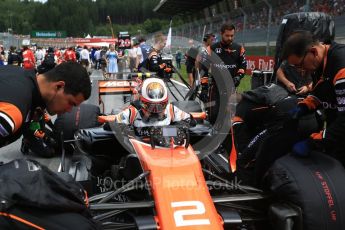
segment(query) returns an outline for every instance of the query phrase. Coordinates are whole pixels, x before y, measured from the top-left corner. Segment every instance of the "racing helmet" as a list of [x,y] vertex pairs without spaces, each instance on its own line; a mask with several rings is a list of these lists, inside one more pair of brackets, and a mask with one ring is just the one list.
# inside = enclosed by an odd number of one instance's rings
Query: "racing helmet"
[[163,80],[156,78],[148,78],[142,82],[142,85],[140,91],[140,100],[143,111],[144,110],[150,113],[160,114],[160,113],[164,112],[165,109],[168,103],[168,95],[167,88]]

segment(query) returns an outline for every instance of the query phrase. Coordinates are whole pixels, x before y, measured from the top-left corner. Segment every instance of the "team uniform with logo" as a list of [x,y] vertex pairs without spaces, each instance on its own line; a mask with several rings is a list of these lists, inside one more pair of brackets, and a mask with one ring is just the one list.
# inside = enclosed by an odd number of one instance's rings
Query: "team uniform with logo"
[[[234,86],[237,87],[244,75],[246,68],[245,50],[242,46],[236,43],[233,43],[229,45],[226,45],[221,42],[217,42],[211,46],[211,58],[212,64],[211,69],[212,73],[212,77],[217,83],[217,78],[219,79],[221,75],[229,74],[233,81]],[[221,99],[217,85],[214,82],[211,86],[209,94],[210,95],[209,99],[211,102],[215,100],[214,106],[209,107],[209,119],[212,124],[214,124],[218,115],[220,109],[225,109],[220,107],[220,99]]]
[[31,111],[38,107],[45,108],[45,104],[40,93],[34,71],[27,71],[19,67],[13,66],[5,66],[0,68],[0,118],[0,147],[12,142],[19,138],[22,132],[23,123],[29,121],[31,116]]
[[140,71],[148,71],[157,73],[157,76],[160,78],[165,78],[166,74],[167,73],[171,73],[171,68],[166,65],[163,61],[160,51],[155,49],[152,47],[147,58],[147,59],[144,60],[139,66]]
[[321,77],[319,81],[315,86],[311,94],[299,103],[306,106],[310,110],[314,110],[319,107],[324,108],[326,115],[327,128],[320,132],[321,133],[312,134],[312,138],[318,140],[323,140],[326,145],[333,148],[336,147],[345,150],[345,91],[345,45],[332,42],[328,50],[326,49],[327,54],[323,62],[322,69],[320,69]]
[[215,55],[220,58],[221,62],[217,63],[213,63],[212,68],[215,69],[227,69],[231,75],[232,78],[238,76],[241,78],[243,77],[245,72],[246,68],[245,50],[244,47],[236,43],[233,43],[229,45],[225,45],[221,42],[217,42],[211,46],[211,50],[213,51],[211,55]]

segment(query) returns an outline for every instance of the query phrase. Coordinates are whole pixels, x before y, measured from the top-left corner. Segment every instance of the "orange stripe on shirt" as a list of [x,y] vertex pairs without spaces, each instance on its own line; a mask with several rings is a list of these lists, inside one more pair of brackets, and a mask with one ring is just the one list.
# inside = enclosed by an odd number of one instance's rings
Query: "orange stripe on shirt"
[[232,119],[233,124],[235,122],[243,122],[243,119],[242,118],[238,116],[234,116]]
[[14,130],[12,130],[13,133],[17,131],[21,126],[23,121],[22,113],[21,112],[15,105],[5,102],[0,102],[0,112],[2,112],[6,114],[14,123]]
[[309,136],[314,140],[322,140],[323,139],[323,135],[324,131],[323,130],[318,133],[313,133]]
[[302,102],[298,103],[300,104],[300,103],[302,104],[306,104],[306,106],[307,106],[309,110],[315,110],[320,104],[320,102],[315,98],[311,96],[306,97]]
[[130,124],[134,124],[137,114],[137,112],[136,108],[132,107],[134,106],[129,106],[130,114],[130,118],[129,116],[130,122]]
[[240,55],[243,55],[245,52],[245,50],[243,46],[241,46],[240,53]]
[[169,111],[171,119],[171,121],[174,121],[175,117],[174,109],[172,104],[170,104]]
[[345,77],[345,68],[343,68],[339,70],[335,76],[333,80],[333,83],[335,86],[336,82],[337,81],[341,79],[344,79]]
[[1,212],[0,211],[0,216],[3,215],[1,216],[5,216],[18,221],[31,227],[35,229],[41,230],[45,230],[45,229],[30,222],[15,215],[7,213]]
[[237,73],[244,74],[245,72],[245,70],[243,69],[239,69]]

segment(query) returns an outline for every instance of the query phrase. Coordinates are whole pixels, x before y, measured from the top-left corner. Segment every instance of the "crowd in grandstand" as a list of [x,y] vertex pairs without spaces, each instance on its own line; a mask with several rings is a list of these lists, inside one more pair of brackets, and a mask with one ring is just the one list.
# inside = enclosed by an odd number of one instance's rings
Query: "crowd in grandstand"
[[[280,3],[277,7],[273,5],[271,25],[279,25],[283,16],[289,14],[302,11],[323,12],[335,16],[343,15],[345,12],[345,0],[311,0],[310,3],[309,10],[304,0],[302,1],[293,1],[295,2],[287,1],[280,1]],[[255,6],[248,7],[247,18],[247,29],[258,29],[267,27],[269,12],[267,5],[260,5],[259,9]],[[243,30],[243,17],[238,17],[230,20],[237,26],[238,30]]]
[[[184,39],[186,37],[198,40],[202,37],[203,30],[203,26],[206,25],[206,32],[215,33],[219,30],[221,25],[225,23],[234,24],[237,32],[243,31],[244,25],[244,19],[243,12],[245,12],[247,16],[246,25],[246,30],[264,29],[267,28],[269,13],[269,8],[263,1],[259,1],[257,4],[251,5],[243,6],[242,10],[233,10],[230,12],[219,14],[219,11],[212,17],[191,22],[180,27],[174,28],[175,42],[181,41],[177,46],[182,46],[186,43]],[[306,0],[291,1],[287,0],[280,0],[278,1],[269,1],[272,5],[271,26],[279,26],[284,15],[300,12],[323,12],[335,17],[345,15],[345,0],[310,0],[310,5],[306,6]]]

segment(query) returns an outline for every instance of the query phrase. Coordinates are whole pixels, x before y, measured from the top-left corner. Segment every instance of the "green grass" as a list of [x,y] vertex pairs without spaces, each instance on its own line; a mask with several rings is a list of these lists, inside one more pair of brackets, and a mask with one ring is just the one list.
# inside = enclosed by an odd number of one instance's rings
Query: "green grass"
[[[186,70],[186,65],[182,64],[181,65],[181,69],[179,71],[180,74],[182,75],[183,79],[187,81],[188,83],[188,76]],[[175,75],[173,76],[175,80],[179,80],[179,76],[178,78],[177,74],[173,74]]]
[[241,92],[247,91],[251,89],[251,76],[249,75],[245,75],[245,76],[241,81],[240,85],[238,87],[238,92],[243,93]]
[[[238,88],[238,92],[243,93],[241,92],[247,91],[251,89],[251,77],[250,75],[246,75],[241,81],[241,82]],[[179,71],[183,78],[188,82],[188,78],[186,70],[186,66],[183,64],[182,63],[181,68]],[[179,80],[179,77],[178,79],[177,74],[174,74],[174,79]]]
[[[245,47],[246,52],[246,56],[252,56],[250,55],[261,56],[265,56],[266,54],[266,46],[261,46],[257,47]],[[275,56],[275,50],[276,50],[274,46],[270,46],[269,49],[268,57],[269,56]]]

